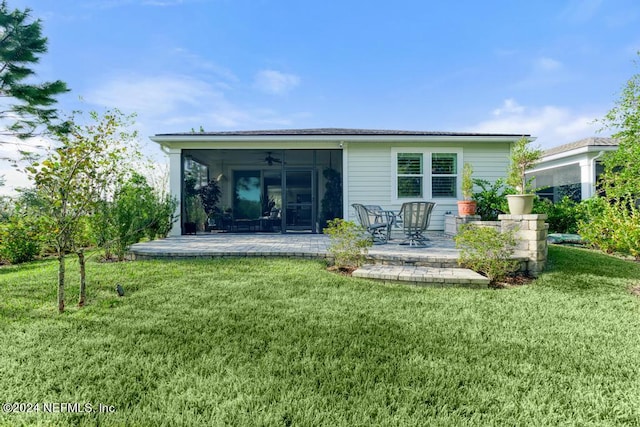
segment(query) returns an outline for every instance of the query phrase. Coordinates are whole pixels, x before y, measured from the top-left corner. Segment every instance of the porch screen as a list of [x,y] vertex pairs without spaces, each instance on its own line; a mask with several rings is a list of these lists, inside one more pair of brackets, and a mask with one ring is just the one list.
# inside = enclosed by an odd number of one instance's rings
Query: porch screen
[[398,198],[421,198],[423,194],[423,180],[424,176],[423,157],[423,153],[397,153],[397,192]]
[[432,172],[431,176],[432,190],[432,198],[457,198],[457,154],[453,153],[432,153]]

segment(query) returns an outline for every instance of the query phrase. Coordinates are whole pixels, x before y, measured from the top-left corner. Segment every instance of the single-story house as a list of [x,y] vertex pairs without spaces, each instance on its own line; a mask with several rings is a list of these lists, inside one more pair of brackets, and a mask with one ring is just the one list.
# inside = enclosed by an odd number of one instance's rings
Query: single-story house
[[568,196],[575,201],[585,200],[595,195],[598,178],[603,172],[602,158],[606,152],[617,150],[619,141],[611,138],[591,137],[546,150],[539,164],[533,169],[527,172],[527,176],[534,177],[533,186],[543,190],[538,191],[538,195],[549,199],[554,202],[560,201],[564,196]]
[[336,216],[356,220],[352,203],[373,204],[391,210],[399,210],[403,202],[421,200],[433,201],[437,204],[432,215],[430,230],[443,230],[445,214],[457,212],[457,201],[461,199],[461,178],[463,163],[470,162],[474,170],[474,177],[493,181],[506,175],[511,147],[523,134],[502,134],[345,129],[329,128],[255,131],[203,132],[160,134],[150,137],[168,154],[170,166],[170,192],[180,202],[178,210],[181,219],[174,224],[171,236],[194,231],[186,222],[188,205],[185,195],[213,180],[221,190],[218,206],[224,213],[214,228],[227,221],[224,226],[240,231],[321,232],[324,222]]

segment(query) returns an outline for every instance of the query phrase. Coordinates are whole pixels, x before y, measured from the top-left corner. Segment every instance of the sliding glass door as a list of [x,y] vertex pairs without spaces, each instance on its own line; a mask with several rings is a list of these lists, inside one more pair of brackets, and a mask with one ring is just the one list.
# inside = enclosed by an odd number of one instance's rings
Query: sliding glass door
[[286,207],[284,219],[285,225],[285,230],[292,232],[315,232],[316,215],[315,174],[313,170],[285,170],[284,190]]

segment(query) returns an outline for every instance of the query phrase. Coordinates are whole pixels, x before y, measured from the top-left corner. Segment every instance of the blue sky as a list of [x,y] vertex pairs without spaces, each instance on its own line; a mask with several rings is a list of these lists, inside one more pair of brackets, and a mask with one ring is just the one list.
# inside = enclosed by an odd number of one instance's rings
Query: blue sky
[[[9,8],[32,8],[33,16],[43,20],[44,32],[49,39],[49,52],[43,57],[39,69],[40,78],[65,80],[73,91],[61,98],[61,109],[100,110],[110,106],[138,114],[138,125],[143,140],[155,133],[179,132],[201,127],[208,131],[250,129],[337,127],[412,130],[528,133],[538,137],[539,146],[546,148],[597,134],[598,125],[592,122],[611,108],[626,80],[640,70],[634,65],[640,45],[640,4],[635,0],[534,1],[504,0],[491,1],[463,0],[454,2],[409,0],[388,1],[320,0],[8,0]],[[148,150],[158,152],[150,143]]]

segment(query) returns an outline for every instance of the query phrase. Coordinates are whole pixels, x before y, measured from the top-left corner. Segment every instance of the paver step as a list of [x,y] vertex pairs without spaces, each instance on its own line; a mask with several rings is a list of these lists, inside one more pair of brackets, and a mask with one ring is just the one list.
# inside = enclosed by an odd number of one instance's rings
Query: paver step
[[419,285],[431,284],[460,285],[489,285],[489,279],[471,270],[462,268],[440,268],[413,266],[404,266],[373,264],[366,264],[353,272],[351,276],[356,277],[389,281],[410,282]]
[[394,266],[442,268],[458,268],[458,256],[448,254],[439,256],[428,254],[420,256],[416,256],[413,254],[400,255],[372,254],[370,253],[366,258],[366,262],[372,264]]

